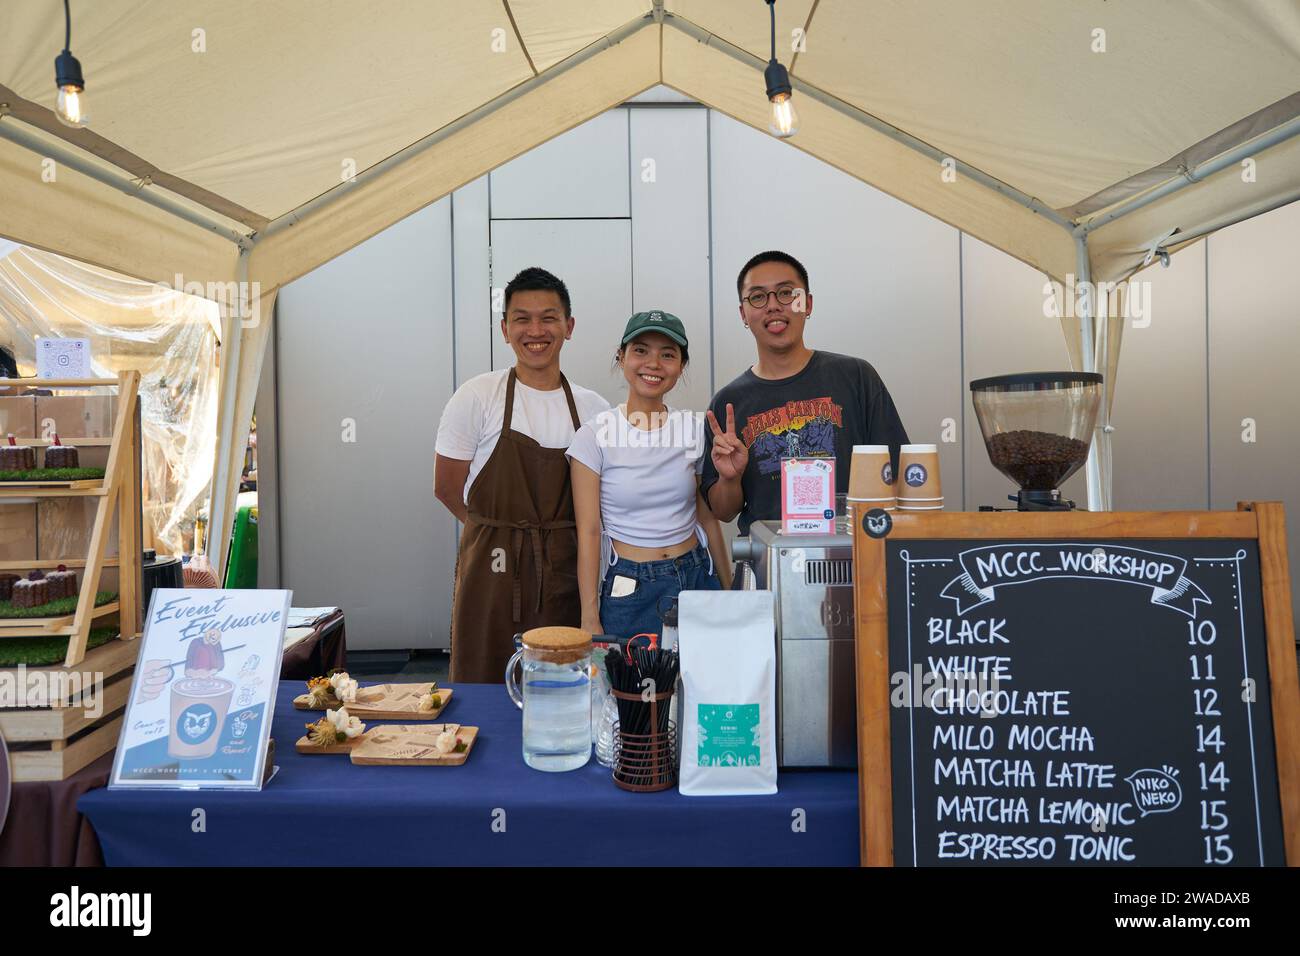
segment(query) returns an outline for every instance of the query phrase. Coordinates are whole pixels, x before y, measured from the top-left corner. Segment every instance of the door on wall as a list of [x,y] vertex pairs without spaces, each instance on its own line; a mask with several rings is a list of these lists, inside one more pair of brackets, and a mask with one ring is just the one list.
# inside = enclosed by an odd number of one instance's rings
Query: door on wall
[[[531,266],[541,266],[561,278],[569,289],[575,326],[572,338],[564,344],[560,362],[567,379],[602,394],[611,404],[624,399],[626,386],[614,362],[621,334],[632,311],[631,221],[627,218],[607,219],[521,219],[491,221],[492,287],[501,289],[519,270]],[[493,337],[492,368],[506,368],[514,364],[514,354],[499,334]]]

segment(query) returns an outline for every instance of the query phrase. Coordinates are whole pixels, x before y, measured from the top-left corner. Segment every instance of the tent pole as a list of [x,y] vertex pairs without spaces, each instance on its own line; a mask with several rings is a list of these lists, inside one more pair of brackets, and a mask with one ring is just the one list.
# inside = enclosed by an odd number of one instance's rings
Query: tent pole
[[1300,134],[1300,117],[1295,117],[1270,131],[1244,144],[1201,163],[1190,169],[1181,168],[1178,175],[1146,193],[1120,205],[1075,227],[1073,231],[1076,236],[1085,235],[1111,222],[1167,196],[1188,187],[1249,157]]
[[226,303],[223,312],[222,362],[219,383],[219,415],[217,425],[217,445],[209,496],[209,520],[206,552],[217,577],[218,587],[224,587],[224,568],[228,547],[232,516],[228,513],[226,498],[227,477],[235,459],[233,438],[236,431],[234,420],[244,316],[248,314],[247,302],[250,249],[240,251],[237,272],[238,285],[234,302]]
[[1300,200],[1300,188],[1268,201],[1260,207],[1252,207],[1251,211],[1231,213],[1187,232],[1177,232],[1172,235],[1156,250],[1167,249],[1171,246],[1180,246],[1251,218],[1265,214],[1281,207]]
[[[1096,328],[1094,317],[1096,313],[1095,291],[1091,287],[1091,270],[1086,235],[1075,236],[1077,285],[1087,290],[1081,300],[1077,295],[1074,305],[1078,310],[1082,371],[1089,372],[1098,372]],[[1089,452],[1086,464],[1087,506],[1089,511],[1107,510],[1102,485],[1097,440],[1105,440],[1095,433],[1089,445]]]
[[89,162],[73,151],[57,144],[37,138],[7,112],[0,110],[0,137],[41,156],[52,159],[57,163],[199,227],[212,232],[236,244],[242,249],[249,245],[249,236],[214,221],[165,194],[158,192],[123,172],[108,169]]

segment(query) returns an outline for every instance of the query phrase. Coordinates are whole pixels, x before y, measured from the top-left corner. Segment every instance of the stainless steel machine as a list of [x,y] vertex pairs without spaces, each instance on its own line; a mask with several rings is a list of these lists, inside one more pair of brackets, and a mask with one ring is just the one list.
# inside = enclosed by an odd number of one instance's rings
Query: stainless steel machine
[[839,515],[833,535],[782,535],[780,522],[754,522],[749,537],[733,541],[733,558],[753,564],[757,587],[776,592],[778,764],[783,767],[826,767],[849,768],[857,766],[852,539],[847,517]]

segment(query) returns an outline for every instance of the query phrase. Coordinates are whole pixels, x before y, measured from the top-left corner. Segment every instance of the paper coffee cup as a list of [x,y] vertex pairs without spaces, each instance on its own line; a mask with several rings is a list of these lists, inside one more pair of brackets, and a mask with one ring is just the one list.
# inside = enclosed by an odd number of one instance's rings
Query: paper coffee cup
[[901,504],[906,501],[917,500],[937,501],[942,499],[943,494],[940,480],[938,452],[936,444],[912,444],[900,446],[899,472],[896,493]]
[[185,678],[172,684],[170,713],[171,727],[168,739],[168,755],[174,758],[201,759],[212,756],[217,749],[234,687],[231,681],[220,678]]
[[848,494],[851,499],[860,501],[881,500],[895,496],[892,469],[888,445],[854,445],[851,463],[849,489]]

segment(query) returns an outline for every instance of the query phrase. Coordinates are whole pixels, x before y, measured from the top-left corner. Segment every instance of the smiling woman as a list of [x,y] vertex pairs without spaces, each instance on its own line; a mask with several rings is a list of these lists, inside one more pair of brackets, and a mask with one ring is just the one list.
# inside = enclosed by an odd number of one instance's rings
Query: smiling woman
[[728,562],[718,523],[699,496],[698,485],[703,459],[703,424],[690,412],[669,408],[663,399],[679,380],[689,359],[689,345],[682,321],[670,313],[656,310],[634,314],[627,324],[616,357],[628,386],[626,404],[602,413],[578,430],[569,449],[578,533],[578,575],[584,631],[629,637],[642,633],[662,634],[662,617],[681,590],[718,589],[721,581],[714,568],[727,569]]

